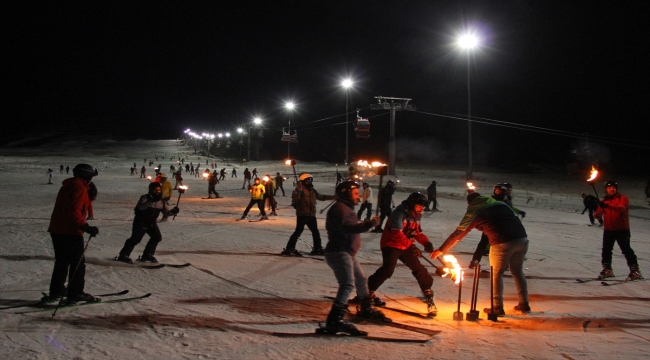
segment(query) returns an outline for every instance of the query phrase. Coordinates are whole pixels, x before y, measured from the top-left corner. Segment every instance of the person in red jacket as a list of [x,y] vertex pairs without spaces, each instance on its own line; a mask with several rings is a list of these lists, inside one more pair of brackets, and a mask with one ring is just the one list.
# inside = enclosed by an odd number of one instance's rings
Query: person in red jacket
[[617,243],[626,259],[630,272],[625,281],[630,281],[643,279],[639,269],[636,255],[630,245],[629,208],[629,201],[626,196],[618,192],[618,183],[612,180],[605,182],[604,186],[606,194],[602,201],[599,201],[599,206],[594,215],[599,221],[603,220],[604,226],[601,261],[603,268],[598,277],[600,279],[610,278],[615,276],[612,269],[612,255],[614,244]]
[[391,277],[399,260],[411,270],[421,289],[427,302],[431,316],[437,315],[437,309],[433,300],[434,293],[431,289],[433,279],[426,269],[420,262],[418,258],[422,256],[421,250],[415,245],[416,241],[424,246],[425,251],[432,252],[434,248],[427,236],[422,233],[419,221],[428,202],[427,196],[419,192],[414,192],[391,212],[389,220],[384,228],[380,242],[383,260],[382,265],[375,273],[368,278],[369,297],[373,299],[374,305],[381,306],[386,304],[373,294],[387,279]]
[[[86,220],[91,202],[89,195],[89,184],[98,171],[88,164],[77,164],[73,170],[74,177],[64,180],[58,193],[48,228],[54,248],[55,261],[49,288],[49,294],[42,299],[43,302],[59,301],[65,295],[69,304],[73,304],[79,301],[93,302],[100,301],[100,299],[84,292],[85,276],[84,243],[83,233],[88,233],[92,237],[98,235],[99,231],[97,227],[89,225]],[[66,291],[65,283],[68,277],[68,286]]]

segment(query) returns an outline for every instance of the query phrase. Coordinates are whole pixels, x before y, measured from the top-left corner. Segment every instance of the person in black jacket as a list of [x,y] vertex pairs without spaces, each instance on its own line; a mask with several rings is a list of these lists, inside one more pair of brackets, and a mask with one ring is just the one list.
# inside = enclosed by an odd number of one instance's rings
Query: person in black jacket
[[[583,199],[583,203],[585,207],[581,214],[584,214],[588,210],[588,215],[590,222],[589,226],[593,226],[595,223],[594,213],[598,207],[598,199],[592,195],[588,195],[584,193],[580,193]],[[604,225],[602,219],[598,219],[600,226]]]
[[154,255],[158,243],[162,240],[162,236],[158,227],[156,221],[161,212],[168,214],[175,215],[179,213],[178,205],[171,209],[169,207],[162,198],[162,187],[160,183],[156,182],[149,183],[149,192],[141,196],[134,209],[135,217],[133,221],[131,238],[127,239],[119,254],[115,260],[127,263],[134,263],[129,257],[135,246],[140,243],[145,234],[149,234],[150,238],[141,256],[138,261],[157,263],[158,262]]
[[393,195],[395,191],[395,183],[391,180],[386,182],[386,186],[379,190],[379,197],[378,206],[380,213],[380,219],[379,224],[371,231],[373,232],[380,233],[384,232],[381,226],[386,217],[390,217],[392,210]]
[[367,283],[367,279],[356,257],[361,241],[359,234],[377,225],[379,221],[378,217],[359,222],[353,208],[359,201],[359,184],[352,181],[345,181],[336,187],[337,200],[327,213],[326,226],[328,241],[325,251],[325,259],[328,265],[333,271],[338,283],[338,289],[336,297],[326,321],[326,326],[319,331],[332,334],[344,333],[356,336],[366,336],[366,332],[358,330],[353,324],[347,323],[343,319],[348,310],[348,299],[352,291],[356,289],[357,295],[361,302],[361,306],[356,316],[385,321],[389,321],[381,311],[376,310],[372,306]]
[[[430,257],[434,259],[446,253],[465,237],[471,230],[475,228],[487,235],[490,245],[490,264],[494,271],[493,282],[494,291],[492,295],[494,302],[494,314],[501,316],[505,315],[503,304],[503,274],[508,264],[517,289],[519,304],[513,308],[517,311],[526,313],[531,311],[529,304],[527,284],[523,269],[523,265],[528,249],[528,242],[527,234],[519,218],[509,206],[490,197],[481,196],[475,192],[467,195],[468,209],[456,230],[448,237],[438,250],[431,253]],[[489,307],[483,310],[487,313],[493,312]]]

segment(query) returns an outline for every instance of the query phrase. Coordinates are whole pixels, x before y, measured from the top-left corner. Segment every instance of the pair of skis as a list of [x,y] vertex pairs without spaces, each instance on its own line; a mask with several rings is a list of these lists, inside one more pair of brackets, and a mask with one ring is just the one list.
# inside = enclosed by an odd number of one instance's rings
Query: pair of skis
[[647,280],[648,279],[642,278],[644,279],[630,280],[626,280],[607,278],[601,279],[595,278],[597,279],[576,279],[576,282],[581,283],[587,283],[595,281],[600,281],[602,286],[608,286],[621,285],[625,284],[630,283]]
[[[0,310],[11,309],[23,307],[30,307],[36,309],[19,312],[15,314],[24,314],[41,312],[54,310],[57,306],[57,303],[44,303],[40,300],[39,302],[3,307]],[[86,302],[75,304],[65,305],[59,306],[59,310],[67,308],[101,304],[106,304],[124,302],[139,300],[152,296],[151,292],[143,295],[139,296],[124,298],[120,298],[112,300],[93,302]],[[130,290],[123,290],[123,291],[98,295],[98,297],[103,298],[119,296],[127,294]]]

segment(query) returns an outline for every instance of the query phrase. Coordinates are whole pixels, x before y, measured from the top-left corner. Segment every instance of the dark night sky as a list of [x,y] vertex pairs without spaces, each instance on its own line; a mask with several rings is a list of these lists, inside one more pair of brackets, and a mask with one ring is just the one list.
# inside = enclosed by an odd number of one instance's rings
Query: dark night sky
[[[418,113],[397,113],[398,150],[409,157],[442,164],[464,164],[467,156],[467,121],[431,115],[467,115],[467,59],[454,45],[455,35],[468,26],[478,30],[482,44],[471,59],[472,116],[606,138],[607,143],[593,142],[601,157],[601,163],[613,171],[632,172],[632,164],[642,159],[647,169],[650,150],[648,115],[648,46],[647,5],[642,2],[566,1],[296,1],[114,2],[71,4],[44,2],[16,2],[4,11],[3,118],[17,124],[16,132],[84,132],[134,138],[175,138],[187,127],[197,131],[226,131],[247,123],[257,114],[266,120],[262,149],[266,158],[286,156],[286,147],[279,141],[281,128],[287,125],[287,113],[282,104],[290,98],[298,104],[291,124],[299,129],[298,159],[342,161],[345,147],[345,93],[338,84],[347,75],[356,81],[350,97],[350,109],[362,108],[361,115],[372,119],[371,138],[363,143],[350,132],[350,159],[369,158],[386,152],[389,114],[367,109],[377,95],[412,98]],[[476,167],[525,162],[563,164],[576,138],[477,123],[473,130]]]

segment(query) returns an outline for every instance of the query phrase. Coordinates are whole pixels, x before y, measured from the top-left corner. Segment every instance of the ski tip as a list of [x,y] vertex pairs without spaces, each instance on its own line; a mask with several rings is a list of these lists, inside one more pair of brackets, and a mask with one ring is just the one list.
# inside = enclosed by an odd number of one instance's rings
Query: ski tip
[[152,294],[153,293],[148,293],[140,297],[142,298],[146,298],[151,296]]
[[609,286],[610,284],[606,282],[602,281],[601,284],[601,285],[605,286]]
[[124,290],[122,291],[117,293],[117,295],[123,295],[128,293],[130,291],[128,290]]

